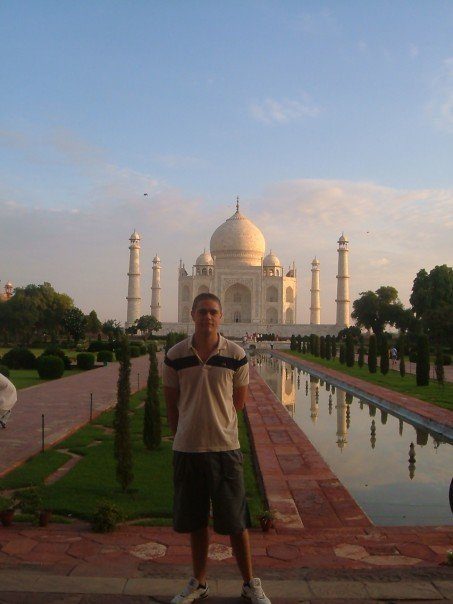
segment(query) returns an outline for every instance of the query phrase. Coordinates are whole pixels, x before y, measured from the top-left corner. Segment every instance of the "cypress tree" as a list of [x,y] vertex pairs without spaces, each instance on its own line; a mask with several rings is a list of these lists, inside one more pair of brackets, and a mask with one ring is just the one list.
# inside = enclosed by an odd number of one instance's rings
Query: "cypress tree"
[[345,345],[344,343],[340,343],[339,352],[339,362],[342,364],[344,364],[346,359],[346,350]]
[[302,339],[302,338],[299,334],[296,338],[297,342],[297,351],[300,352],[302,351],[302,345],[301,347]]
[[130,374],[131,370],[129,342],[127,336],[123,335],[120,340],[119,376],[117,386],[117,403],[115,409],[115,415],[113,424],[114,430],[114,454],[117,462],[116,471],[117,480],[120,484],[123,491],[126,491],[133,480],[132,445],[131,442],[129,408],[130,392]]
[[331,349],[331,336],[329,335],[327,335],[325,339],[325,357],[328,361],[329,360],[332,358]]
[[314,352],[315,356],[319,357],[320,355],[320,340],[319,336],[315,335],[314,338]]
[[380,350],[380,370],[383,375],[387,374],[389,370],[389,354],[388,343],[387,338],[383,335],[381,339]]
[[365,348],[364,350],[363,340],[360,344],[358,352],[358,365],[361,369],[362,368],[364,364]]
[[296,336],[293,334],[292,333],[290,340],[290,350],[295,351],[296,349],[297,344],[296,341]]
[[304,340],[302,343],[302,353],[305,354],[306,354],[307,350],[306,343]]
[[320,356],[323,360],[326,356],[326,347],[325,340],[324,336],[321,336],[320,339]]
[[404,338],[403,334],[401,334],[399,340],[398,346],[399,362],[399,371],[402,378],[404,378],[406,372],[405,367],[405,362],[404,355],[405,353]]
[[144,411],[143,442],[147,449],[152,450],[157,448],[161,442],[161,421],[160,410],[158,366],[156,352],[156,347],[153,341],[149,343],[149,371],[147,383],[147,392]]
[[417,341],[417,351],[416,374],[416,382],[418,386],[424,386],[429,385],[429,372],[430,368],[429,355],[429,343],[427,335],[419,335]]
[[355,362],[355,352],[354,341],[353,337],[351,333],[347,333],[346,337],[345,350],[345,355],[346,365],[349,367],[353,367]]
[[369,371],[371,373],[376,373],[377,367],[377,352],[376,337],[374,334],[369,337],[369,339],[368,365]]
[[440,345],[437,345],[436,351],[435,364],[436,378],[439,385],[443,386],[444,384],[444,373],[443,358],[443,354],[441,350]]
[[316,338],[315,334],[310,334],[310,351],[312,355],[316,356],[315,339]]
[[337,355],[337,349],[336,336],[332,336],[331,343],[331,354],[333,359],[335,359]]

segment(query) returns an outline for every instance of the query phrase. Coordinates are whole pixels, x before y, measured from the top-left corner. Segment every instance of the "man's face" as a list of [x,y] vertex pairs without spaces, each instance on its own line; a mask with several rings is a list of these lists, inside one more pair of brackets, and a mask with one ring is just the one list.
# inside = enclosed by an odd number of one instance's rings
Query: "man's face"
[[208,335],[211,333],[217,333],[218,327],[221,321],[222,313],[219,305],[215,300],[201,300],[195,309],[191,314],[193,320],[195,324],[195,332],[204,333]]

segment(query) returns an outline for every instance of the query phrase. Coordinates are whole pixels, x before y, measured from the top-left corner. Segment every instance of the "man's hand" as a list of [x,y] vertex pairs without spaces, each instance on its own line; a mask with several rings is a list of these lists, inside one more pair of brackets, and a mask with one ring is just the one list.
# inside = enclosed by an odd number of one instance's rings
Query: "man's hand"
[[233,403],[235,408],[237,412],[243,410],[245,406],[246,401],[248,394],[248,386],[244,386],[233,389]]
[[179,413],[177,405],[179,398],[179,390],[174,388],[164,386],[164,396],[166,404],[167,410],[167,417],[170,429],[174,437],[176,433],[178,424],[179,417]]

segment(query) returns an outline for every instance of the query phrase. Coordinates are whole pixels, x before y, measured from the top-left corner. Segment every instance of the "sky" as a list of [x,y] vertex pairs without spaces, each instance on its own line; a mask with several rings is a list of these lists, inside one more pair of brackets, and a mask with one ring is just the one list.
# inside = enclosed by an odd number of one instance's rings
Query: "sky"
[[394,285],[406,306],[417,270],[452,263],[453,149],[453,2],[340,0],[334,2],[250,0],[113,1],[3,0],[0,7],[0,289],[9,279],[16,286],[49,281],[57,291],[68,293],[85,313],[94,308],[102,319],[125,321],[129,238],[135,228],[141,234],[142,314],[149,314],[152,259],[157,252],[162,262],[162,320],[177,320],[177,268],[181,257],[189,270],[219,225],[234,213],[236,195],[240,197],[241,211],[263,231],[267,249],[275,252],[285,267],[294,260],[298,270],[298,322],[309,322],[311,262],[315,255],[320,259],[321,323],[335,322],[337,239],[343,231],[350,240],[351,301],[361,292],[385,285]]

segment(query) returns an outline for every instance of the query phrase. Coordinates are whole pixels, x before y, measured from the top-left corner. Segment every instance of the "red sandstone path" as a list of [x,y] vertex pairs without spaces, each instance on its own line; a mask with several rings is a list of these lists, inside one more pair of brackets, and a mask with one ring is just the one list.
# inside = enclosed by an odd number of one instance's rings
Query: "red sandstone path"
[[[14,408],[6,430],[0,430],[0,477],[6,472],[40,451],[42,446],[42,414],[45,415],[45,447],[56,443],[88,422],[90,415],[90,394],[93,393],[93,418],[116,403],[116,385],[118,377],[118,363],[114,362],[105,366],[18,391],[18,401]],[[147,378],[149,362],[147,356],[131,359],[131,392],[138,391],[138,373],[141,388],[145,386]]]
[[[258,574],[270,578],[290,580],[303,578],[308,569],[312,572],[368,572],[372,578],[379,569],[413,569],[428,567],[450,572],[443,564],[448,549],[453,549],[453,526],[423,527],[378,527],[373,525],[330,469],[257,372],[252,370],[247,414],[269,505],[277,511],[276,527],[267,534],[255,529],[251,531],[254,564]],[[189,572],[190,552],[187,535],[176,534],[168,527],[141,527],[125,526],[113,534],[103,535],[92,533],[87,525],[77,524],[69,526],[52,525],[49,529],[16,525],[8,529],[0,527],[0,567],[11,569],[26,569],[70,577],[108,577],[112,578],[177,577],[180,584]],[[226,537],[213,535],[209,555],[212,575],[223,578],[236,577],[235,563]],[[65,412],[77,405],[77,423],[86,419],[86,400],[78,407],[77,401],[81,398],[79,376],[67,379],[65,401],[71,401]],[[114,370],[114,366],[89,373],[108,383],[107,374]],[[60,436],[62,428],[55,425],[55,436]],[[110,394],[115,381],[110,373]],[[94,379],[87,391],[95,386]],[[140,366],[134,362],[134,372]],[[63,404],[60,414],[63,423]],[[46,399],[51,404],[50,394]],[[106,394],[105,405],[109,402]]]

